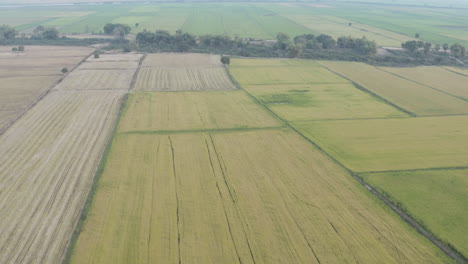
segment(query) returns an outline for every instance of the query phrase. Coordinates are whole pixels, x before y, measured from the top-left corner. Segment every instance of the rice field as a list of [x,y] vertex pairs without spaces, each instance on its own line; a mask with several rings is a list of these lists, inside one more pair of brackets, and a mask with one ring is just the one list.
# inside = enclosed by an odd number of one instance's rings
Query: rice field
[[237,80],[240,83],[244,85],[262,85],[285,84],[319,84],[342,83],[350,83],[347,80],[329,71],[322,67],[313,65],[311,66],[259,66],[252,69],[251,67],[231,67],[230,70]]
[[143,62],[142,67],[153,67],[176,68],[188,68],[201,67],[218,66],[222,66],[219,55],[202,54],[194,53],[159,53],[155,54],[148,54]]
[[384,70],[414,81],[420,83],[424,85],[438,90],[451,95],[456,96],[468,101],[468,76],[463,76],[459,74],[448,71],[440,67],[433,67],[422,67],[402,68],[398,68],[382,67]]
[[417,219],[443,240],[454,246],[464,255],[468,255],[468,238],[465,231],[468,230],[468,205],[466,201],[468,198],[468,170],[423,170],[425,171],[397,172],[366,174],[361,175],[366,181],[382,190],[391,197],[394,201],[399,203]]
[[158,132],[182,130],[238,129],[257,127],[273,127],[282,126],[283,124],[265,111],[253,101],[243,91],[218,91],[214,92],[137,92],[131,93],[125,108],[118,130],[119,132],[146,131],[160,131]]
[[59,263],[65,251],[69,238],[80,215],[80,211],[86,198],[99,161],[116,118],[123,92],[63,92],[55,91],[50,93],[5,132],[0,138],[0,210],[2,217],[0,224],[1,233],[0,238],[0,263],[29,263],[33,262],[50,263]]
[[115,138],[88,215],[71,257],[71,263],[125,263],[129,260],[139,263],[336,263],[351,260],[368,263],[381,262],[390,263],[413,262],[437,263],[448,261],[430,245],[363,192],[362,188],[343,170],[289,129],[256,131],[227,133],[143,134],[117,134]]
[[309,138],[315,142],[322,148],[350,169],[357,172],[418,169],[445,167],[468,167],[468,151],[465,143],[468,139],[468,116],[446,116],[444,117],[431,117],[388,119],[360,120],[321,121],[307,122],[297,122],[293,125]]
[[374,118],[401,117],[407,117],[408,115],[389,105],[360,90],[351,84],[298,84],[296,85],[243,85],[244,88],[279,116],[289,121],[319,120],[334,119],[351,119]]
[[434,115],[468,114],[468,102],[420,84],[407,80],[378,69],[373,66],[361,63],[347,62],[341,62],[323,61],[322,64],[334,71],[345,76],[370,91],[400,107],[419,116]]

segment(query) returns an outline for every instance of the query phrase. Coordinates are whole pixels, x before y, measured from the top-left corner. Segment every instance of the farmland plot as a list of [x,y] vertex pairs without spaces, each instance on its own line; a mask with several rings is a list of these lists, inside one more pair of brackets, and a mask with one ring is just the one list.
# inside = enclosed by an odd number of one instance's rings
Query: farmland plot
[[340,263],[352,260],[361,263],[395,263],[410,262],[439,263],[447,261],[434,247],[366,195],[361,187],[341,168],[311,146],[300,136],[289,130],[251,131],[250,132],[177,134],[118,134],[115,138],[88,215],[72,255],[71,263],[127,263],[129,259],[136,263]]
[[2,221],[0,221],[0,263],[59,263],[86,197],[102,153],[115,121],[124,92],[114,91],[110,92],[94,91],[67,92],[55,91],[50,93],[0,136],[0,212]]
[[[55,83],[61,79],[63,75],[60,71],[62,67],[67,67],[71,69],[93,50],[86,48],[75,48],[63,47],[57,48],[57,52],[52,52],[51,47],[26,46],[26,52],[11,52],[11,47],[7,46],[0,46],[0,112],[0,134],[4,131],[9,123],[14,120],[38,99],[46,93]],[[48,53],[54,53],[50,57]]]
[[439,90],[452,95],[460,97],[468,101],[468,76],[465,77],[459,74],[451,72],[439,67],[423,67],[403,68],[385,67],[381,67],[386,71],[388,71],[403,77],[417,82],[422,84]]
[[131,93],[125,108],[119,127],[119,132],[144,131],[200,130],[215,129],[237,129],[253,127],[267,127],[280,126],[283,124],[270,115],[253,101],[242,91],[214,91],[212,92],[139,92]]
[[231,81],[223,67],[208,67],[204,68],[199,67],[195,68],[141,68],[135,87],[135,90],[140,91],[186,91],[217,90],[233,90],[238,88]]
[[265,66],[261,67],[256,67],[253,69],[249,67],[231,67],[231,72],[241,84],[257,85],[286,84],[323,83],[350,83],[347,80],[335,74],[320,66]]
[[148,54],[144,61],[142,65],[144,67],[169,67],[173,68],[188,67],[190,68],[200,66],[204,67],[207,66],[222,66],[219,55],[200,54],[194,53],[183,54],[177,53],[160,53],[158,54]]
[[136,68],[131,70],[117,70],[95,69],[91,70],[78,68],[78,69],[69,74],[66,79],[54,88],[54,90],[128,90],[132,81]]
[[231,61],[230,67],[248,67],[271,66],[314,66],[319,67],[320,65],[315,61],[311,60],[289,59],[280,59],[276,58],[264,59],[256,59],[236,58]]
[[424,171],[398,172],[363,174],[361,176],[372,185],[384,191],[408,210],[410,214],[425,224],[430,230],[436,234],[443,240],[448,242],[455,247],[466,256],[468,253],[468,238],[465,231],[468,230],[468,203],[466,203],[468,196],[468,170],[426,170]]
[[135,86],[135,90],[140,91],[188,91],[211,90],[233,90],[237,88],[230,79],[220,61],[220,57],[216,55],[194,54],[185,54],[163,53],[161,54],[151,54],[147,56],[143,62],[143,67],[140,72]]
[[452,67],[444,67],[450,71],[458,73],[464,75],[468,77],[468,69],[464,68]]
[[289,121],[309,120],[332,119],[370,118],[377,117],[406,117],[406,114],[389,105],[358,89],[351,84],[299,84],[295,85],[244,85],[244,88],[257,98],[270,109],[281,117]]
[[393,119],[357,120],[327,121],[303,122],[294,123],[294,126],[353,171],[377,171],[419,169],[443,167],[463,167],[468,166],[468,150],[465,145],[468,140],[468,116],[449,116],[445,117],[429,117]]
[[323,61],[322,64],[343,75],[349,78],[360,85],[376,94],[400,107],[418,115],[437,115],[460,114],[464,114],[468,113],[468,102],[429,88],[425,86],[396,76],[378,69],[372,66],[361,63],[347,62],[341,62]]

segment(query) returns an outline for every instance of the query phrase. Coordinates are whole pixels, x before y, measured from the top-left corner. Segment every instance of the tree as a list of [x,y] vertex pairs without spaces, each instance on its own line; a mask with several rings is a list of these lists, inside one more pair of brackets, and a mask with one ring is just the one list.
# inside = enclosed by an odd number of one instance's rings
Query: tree
[[228,56],[221,56],[221,59],[220,59],[223,64],[225,65],[229,65],[230,63],[230,57]]
[[350,26],[352,26],[352,23],[350,22],[347,24]]
[[465,47],[460,44],[456,43],[450,47],[451,53],[451,55],[457,58],[461,58],[465,57],[466,53],[466,51]]
[[21,46],[18,46],[18,51],[22,51],[21,52],[25,51],[25,47],[23,45],[19,45]]
[[321,34],[316,38],[317,42],[321,43],[323,48],[326,49],[332,48],[336,45],[336,41],[330,36],[329,35]]
[[414,53],[418,48],[418,42],[414,40],[412,41],[407,41],[403,43],[402,43],[401,47],[405,49],[412,53]]
[[18,33],[13,27],[6,25],[0,25],[0,40],[3,39],[14,39]]
[[287,48],[288,56],[291,58],[299,57],[302,53],[303,49],[303,46],[300,44],[289,44]]
[[107,23],[104,27],[103,29],[105,34],[110,35],[118,36],[121,37],[125,37],[125,35],[129,34],[131,30],[130,26],[122,24],[117,24]]
[[97,58],[95,59],[100,58],[100,54],[97,52],[94,53],[94,58]]
[[367,55],[372,55],[376,54],[377,50],[377,45],[375,41],[371,40],[366,40],[368,39],[364,36],[360,39],[356,39],[355,50],[362,54]]
[[59,33],[57,29],[50,27],[48,28],[46,28],[42,33],[42,38],[46,39],[50,39],[50,40],[54,39],[58,39],[59,37]]
[[68,72],[68,69],[65,67],[61,69],[61,72],[64,74]]
[[427,55],[429,54],[432,44],[428,42],[425,42],[424,45],[424,54]]
[[435,46],[435,50],[438,52],[439,52],[441,48],[440,44],[436,44]]
[[135,27],[138,27],[139,25],[139,23],[135,23]]
[[419,38],[420,36],[419,32],[418,34],[417,32],[415,35],[415,38]]
[[280,32],[281,33],[278,33],[276,37],[277,41],[277,47],[282,50],[285,50],[291,42],[290,37],[288,34]]
[[14,52],[18,51],[18,48],[17,47],[13,47],[12,50],[12,52]]
[[443,49],[445,53],[446,53],[449,48],[449,46],[446,42],[444,45],[443,43]]
[[33,36],[38,38],[42,38],[42,34],[45,30],[45,27],[41,25],[38,25],[37,27],[33,29]]

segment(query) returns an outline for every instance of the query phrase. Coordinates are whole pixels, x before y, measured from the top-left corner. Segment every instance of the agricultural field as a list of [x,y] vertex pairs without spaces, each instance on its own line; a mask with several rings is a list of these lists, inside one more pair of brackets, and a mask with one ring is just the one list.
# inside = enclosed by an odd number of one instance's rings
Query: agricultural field
[[454,72],[460,74],[461,74],[468,77],[468,69],[455,67],[443,67],[446,69],[452,72]]
[[112,70],[93,68],[95,69],[84,69],[78,68],[73,72],[62,82],[53,89],[58,90],[128,90],[132,81],[135,71],[133,70],[112,69]]
[[[7,126],[16,119],[26,110],[51,89],[51,87],[64,76],[60,71],[64,67],[73,68],[94,50],[85,48],[58,47],[53,53],[54,47],[46,46],[26,46],[25,52],[11,52],[12,46],[0,46],[0,80],[1,84],[0,89],[0,134],[3,133]],[[54,54],[49,56],[50,52]]]
[[147,56],[143,63],[143,67],[138,76],[135,87],[135,91],[190,91],[213,90],[233,90],[237,89],[228,76],[224,67],[220,62],[220,57],[214,55],[192,54],[182,54],[164,53],[162,54],[152,54]]
[[384,99],[405,110],[419,116],[438,115],[468,114],[468,102],[456,97],[403,78],[394,75],[367,64],[351,62],[344,62],[322,61],[321,64],[330,69],[350,79],[361,86]]
[[468,242],[466,234],[468,227],[468,204],[466,203],[468,191],[468,170],[422,170],[424,171],[390,172],[385,173],[365,174],[361,175],[366,181],[384,191],[389,195],[397,202],[403,203],[405,208],[415,217],[422,222],[433,232],[445,241],[449,242],[464,254],[468,256]]
[[468,167],[468,150],[465,144],[468,140],[468,115],[460,116],[428,117],[389,119],[356,120],[321,121],[307,122],[295,122],[294,126],[351,170],[358,172],[418,169],[445,167]]
[[274,263],[300,263],[339,262],[354,259],[358,262],[377,262],[396,263],[404,261],[415,262],[438,263],[446,261],[426,242],[365,194],[359,185],[339,167],[294,132],[286,129],[220,133],[152,134],[116,134],[88,216],[71,257],[71,263],[125,263],[129,258],[139,263]]
[[284,125],[266,112],[254,102],[242,91],[213,91],[211,92],[135,92],[131,93],[125,108],[118,130],[119,132],[146,131],[153,131],[158,132],[182,130],[238,129],[261,127],[276,127]]
[[[63,6],[33,6],[25,8],[6,7],[0,8],[0,24],[10,24],[25,33],[30,33],[38,25],[51,26],[55,27],[65,34],[97,34],[103,31],[103,26],[107,23],[122,23],[130,26],[134,34],[145,30],[154,31],[158,29],[167,30],[173,33],[178,30],[196,34],[224,34],[243,38],[274,39],[278,32],[286,32],[293,36],[306,33],[319,34],[329,34],[336,37],[343,36],[365,37],[376,41],[378,45],[400,47],[401,42],[411,39],[419,32],[421,39],[440,44],[447,43],[452,44],[458,42],[467,46],[466,28],[462,26],[467,24],[466,10],[462,8],[431,8],[414,6],[384,5],[367,5],[360,3],[342,3],[334,1],[321,4],[311,3],[169,3],[137,4],[79,5]],[[462,6],[461,2],[454,6]]]
[[123,96],[123,92],[71,92],[53,91],[46,96],[0,136],[0,210],[2,217],[0,224],[1,235],[0,240],[0,263],[26,263],[30,262],[59,263],[64,252],[89,190],[100,158],[111,132]]
[[413,81],[449,94],[463,99],[468,101],[468,76],[463,76],[459,74],[448,71],[440,67],[430,66],[432,67],[422,67],[404,68],[400,68],[380,67],[384,70]]
[[331,119],[402,117],[409,115],[360,90],[347,80],[327,70],[314,61],[277,59],[234,59],[230,69],[234,76],[245,89],[283,119],[290,121],[295,121]]

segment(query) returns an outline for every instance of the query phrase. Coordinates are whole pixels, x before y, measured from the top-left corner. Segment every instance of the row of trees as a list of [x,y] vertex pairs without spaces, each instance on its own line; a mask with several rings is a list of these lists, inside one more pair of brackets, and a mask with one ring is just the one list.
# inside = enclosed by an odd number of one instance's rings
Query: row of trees
[[457,43],[450,45],[446,43],[442,45],[438,44],[433,45],[432,43],[419,40],[411,40],[413,41],[408,41],[404,42],[401,46],[406,50],[414,54],[421,51],[426,55],[428,55],[431,51],[432,50],[436,50],[434,51],[439,52],[442,48],[444,52],[447,52],[450,48],[451,54],[451,55],[457,58],[462,58],[466,56],[466,48],[462,45]]
[[107,23],[104,27],[103,29],[105,34],[110,35],[112,35],[123,38],[125,37],[125,35],[129,34],[131,30],[131,27],[129,26],[128,25],[115,23],[116,24],[111,23]]

